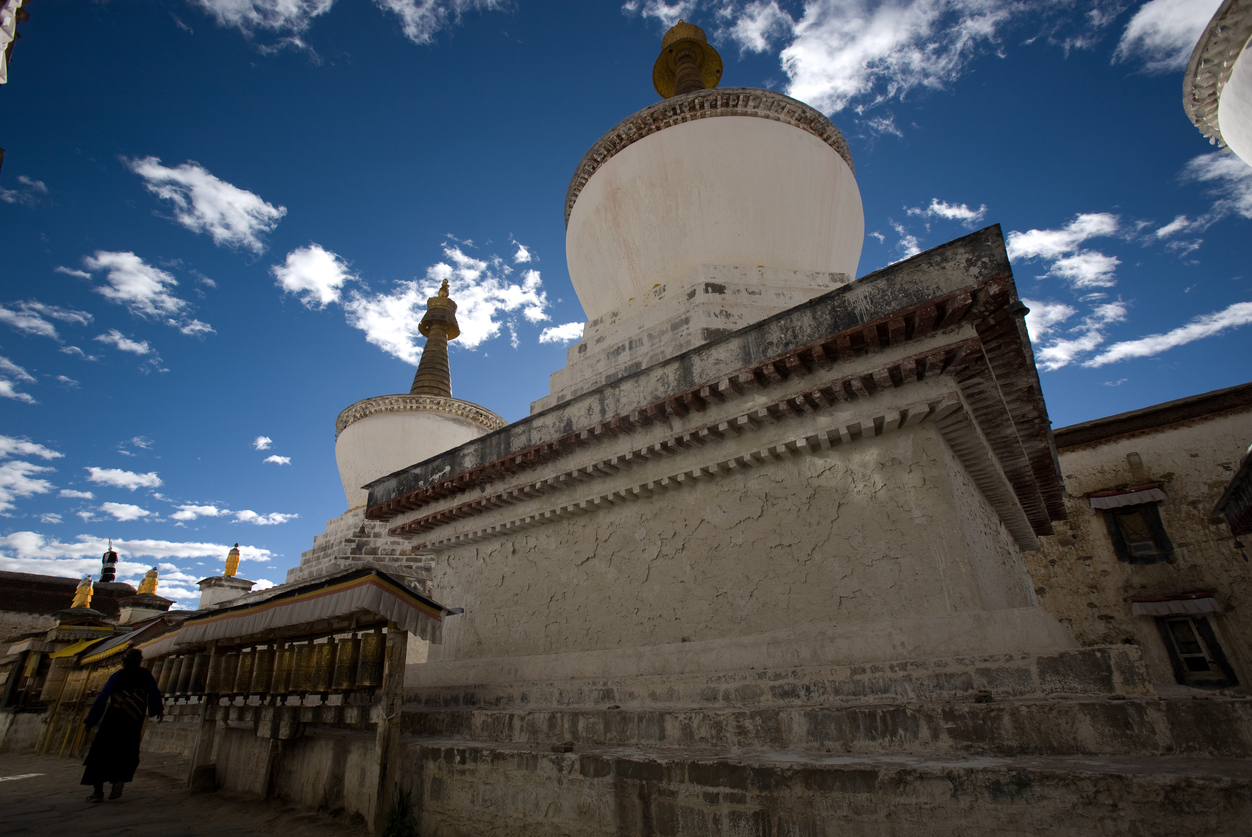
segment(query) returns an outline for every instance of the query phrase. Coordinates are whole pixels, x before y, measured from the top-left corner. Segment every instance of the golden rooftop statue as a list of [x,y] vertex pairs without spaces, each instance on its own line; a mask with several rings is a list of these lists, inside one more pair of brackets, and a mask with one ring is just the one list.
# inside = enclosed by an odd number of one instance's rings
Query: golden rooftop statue
[[459,327],[455,315],[458,305],[450,298],[448,281],[444,278],[437,296],[429,298],[427,310],[418,327],[419,331],[427,340],[409,394],[451,397],[450,374],[447,343],[459,336]]
[[85,575],[78,585],[70,608],[90,608],[93,594],[93,584],[90,575]]
[[224,577],[232,577],[236,576],[240,559],[240,554],[239,545],[237,542],[229,552],[226,561]]
[[668,98],[681,94],[716,88],[720,82],[723,66],[722,60],[716,50],[708,43],[704,31],[694,25],[681,20],[662,37],[661,52],[654,65],[653,74],[654,87],[662,98]]
[[144,576],[138,588],[137,595],[156,595],[158,579],[158,571],[156,567],[152,567]]

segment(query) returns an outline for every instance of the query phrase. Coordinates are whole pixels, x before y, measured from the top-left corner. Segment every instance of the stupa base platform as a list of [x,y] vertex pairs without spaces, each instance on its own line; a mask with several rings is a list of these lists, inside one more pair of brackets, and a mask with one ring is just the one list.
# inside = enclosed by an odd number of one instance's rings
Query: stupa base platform
[[412,738],[402,741],[403,777],[420,797],[421,833],[430,837],[681,835],[688,837],[847,837],[1055,835],[1116,834],[1169,837],[1245,834],[1252,817],[1252,763],[1241,759],[1113,757],[945,757],[898,755],[858,756],[754,750],[580,747],[569,753],[553,753],[549,747]]

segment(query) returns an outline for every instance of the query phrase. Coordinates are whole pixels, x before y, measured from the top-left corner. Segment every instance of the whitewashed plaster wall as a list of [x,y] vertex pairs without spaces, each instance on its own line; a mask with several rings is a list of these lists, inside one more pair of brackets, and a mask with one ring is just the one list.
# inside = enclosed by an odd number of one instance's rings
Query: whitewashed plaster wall
[[691,488],[557,522],[509,537],[439,553],[431,586],[437,599],[466,609],[445,625],[444,646],[432,649],[432,659],[447,660],[593,650],[742,636],[819,623],[875,622],[1034,605],[1020,552],[981,493],[968,480],[936,428],[923,425],[816,455],[799,456]]

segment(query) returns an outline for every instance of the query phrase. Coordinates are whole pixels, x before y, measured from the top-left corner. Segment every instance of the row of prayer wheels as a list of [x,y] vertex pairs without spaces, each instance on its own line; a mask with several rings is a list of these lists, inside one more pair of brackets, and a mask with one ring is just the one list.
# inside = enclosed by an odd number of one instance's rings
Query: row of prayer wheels
[[169,657],[157,662],[151,670],[162,693],[168,697],[208,694],[237,695],[282,695],[336,692],[376,688],[382,685],[385,638],[379,628],[373,632],[337,640],[333,637],[302,642],[264,644],[240,650],[220,650],[215,654],[204,653]]

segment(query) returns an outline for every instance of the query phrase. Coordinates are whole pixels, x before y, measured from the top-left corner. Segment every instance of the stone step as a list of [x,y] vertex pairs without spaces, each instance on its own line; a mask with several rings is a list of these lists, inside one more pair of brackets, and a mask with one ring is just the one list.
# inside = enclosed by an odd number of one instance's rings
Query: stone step
[[734,751],[631,748],[587,748],[559,754],[545,748],[405,737],[401,739],[401,776],[422,800],[422,835],[555,836],[663,835],[761,837],[858,835],[862,837],[1002,837],[1008,835],[1134,834],[1143,837],[1180,837],[1245,834],[1252,817],[1252,763],[1242,760],[1166,758],[948,758],[833,756],[757,750]]
[[1187,754],[1210,757],[1252,757],[1252,698],[1215,697],[1203,700],[1081,698],[1037,700],[1005,700],[838,706],[800,706],[757,708],[580,709],[545,707],[525,709],[405,709],[402,722],[405,733],[431,737],[495,742],[503,746],[534,745],[614,746],[743,748],[764,747],[803,753],[1047,755],[1142,755]]
[[612,705],[620,708],[821,706],[961,700],[985,700],[1059,696],[1097,696],[1155,697],[1137,648],[1130,646],[1105,646],[1044,654],[1023,653],[973,657],[954,657],[855,665],[757,669],[728,672],[513,681],[504,683],[437,686],[422,684],[425,672],[420,667],[409,670],[405,708],[525,709],[535,707],[602,709]]

